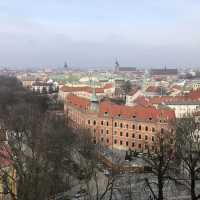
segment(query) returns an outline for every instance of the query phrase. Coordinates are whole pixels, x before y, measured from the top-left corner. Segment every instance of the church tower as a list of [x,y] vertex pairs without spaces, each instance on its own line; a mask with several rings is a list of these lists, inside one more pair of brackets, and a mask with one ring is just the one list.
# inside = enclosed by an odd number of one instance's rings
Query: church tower
[[119,68],[120,66],[118,60],[116,58],[115,67],[115,71],[114,69],[115,73],[119,72]]

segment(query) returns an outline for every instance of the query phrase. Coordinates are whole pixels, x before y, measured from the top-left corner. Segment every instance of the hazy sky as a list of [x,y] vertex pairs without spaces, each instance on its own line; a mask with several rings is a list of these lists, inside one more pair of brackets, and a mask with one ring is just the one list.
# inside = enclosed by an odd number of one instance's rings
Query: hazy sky
[[200,66],[200,0],[0,0],[0,65],[23,67],[52,66],[62,66],[65,60],[74,66],[91,67],[100,66],[110,66],[114,65],[116,56],[122,66],[139,66],[143,67],[164,66]]

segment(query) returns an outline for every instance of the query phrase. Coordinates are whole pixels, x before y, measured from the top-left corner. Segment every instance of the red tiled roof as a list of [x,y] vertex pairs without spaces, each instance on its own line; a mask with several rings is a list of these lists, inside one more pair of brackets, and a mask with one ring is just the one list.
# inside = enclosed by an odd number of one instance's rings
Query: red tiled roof
[[112,83],[108,83],[104,85],[103,89],[109,89],[113,87]]
[[192,91],[187,95],[188,97],[189,98],[195,100],[200,100],[200,89]]
[[118,116],[131,119],[134,118],[141,120],[149,120],[147,119],[157,120],[161,118],[161,117],[165,119],[166,121],[175,119],[175,114],[174,110],[170,109],[157,109],[154,107],[147,107],[138,105],[136,106],[131,106],[119,105],[111,103],[111,102],[106,101],[101,103],[100,104],[100,113],[98,113],[102,116],[106,114],[104,113],[107,113],[109,117],[113,117]]
[[138,96],[134,101],[135,104],[146,106],[149,105],[149,99],[148,99],[143,96]]
[[67,96],[67,102],[72,105],[78,108],[83,109],[87,109],[89,107],[90,103],[91,102],[87,99],[74,95],[71,95]]
[[[60,88],[61,91],[66,92],[77,92],[82,91],[90,93],[92,93],[93,90],[94,89],[88,86],[78,87],[74,87],[64,86]],[[96,93],[104,93],[104,88],[95,88]]]
[[146,90],[146,92],[155,92],[159,93],[160,91],[160,87],[153,86],[149,86]]
[[171,89],[177,90],[181,90],[182,88],[182,87],[178,85],[174,85]]
[[174,96],[176,97],[172,96],[158,96],[150,98],[149,99],[150,104],[158,104],[170,102],[174,102],[182,100],[186,99],[185,98],[184,96]]
[[172,102],[176,102],[180,101],[178,102],[191,101],[200,101],[200,90],[195,90],[197,91],[192,91],[188,94],[183,96],[161,96],[149,98],[149,102],[152,104],[158,104]]

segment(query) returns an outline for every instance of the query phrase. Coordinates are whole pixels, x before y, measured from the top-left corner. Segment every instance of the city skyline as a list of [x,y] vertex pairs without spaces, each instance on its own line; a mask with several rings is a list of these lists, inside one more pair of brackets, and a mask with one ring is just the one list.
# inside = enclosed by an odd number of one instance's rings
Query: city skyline
[[89,67],[113,67],[117,56],[121,66],[151,67],[162,67],[166,66],[179,67],[185,66],[194,67],[200,66],[200,62],[198,56],[200,49],[200,28],[198,27],[200,2],[194,0],[190,1],[172,0],[166,1],[162,0],[156,1],[132,1],[128,0],[125,2],[113,0],[107,1],[79,1],[66,1],[62,0],[54,1],[50,0],[38,1],[14,1],[9,0],[0,2],[0,21],[1,25],[0,38],[0,66],[28,67],[57,66],[63,66],[66,60],[70,65],[84,68]]

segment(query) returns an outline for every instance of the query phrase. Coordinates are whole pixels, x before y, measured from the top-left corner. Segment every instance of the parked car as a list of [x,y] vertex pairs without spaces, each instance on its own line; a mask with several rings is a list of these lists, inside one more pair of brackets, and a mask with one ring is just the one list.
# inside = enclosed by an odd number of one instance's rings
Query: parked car
[[106,169],[103,171],[104,175],[109,176],[110,174],[110,172]]
[[87,195],[87,191],[85,189],[81,189],[81,190],[77,192],[74,196],[75,198],[79,198],[83,196]]

